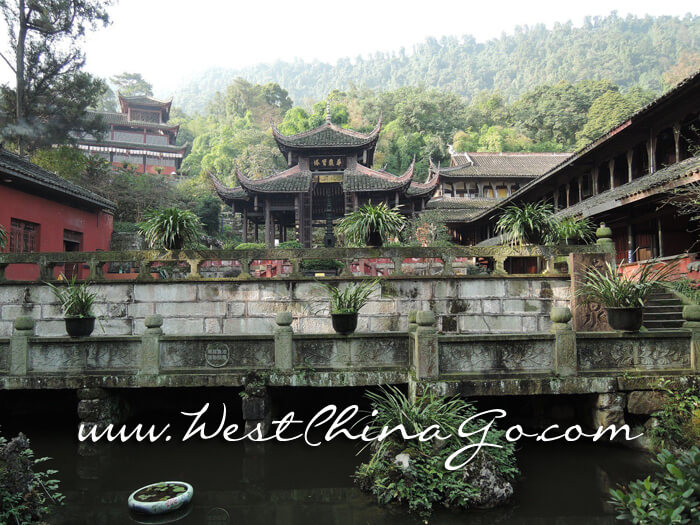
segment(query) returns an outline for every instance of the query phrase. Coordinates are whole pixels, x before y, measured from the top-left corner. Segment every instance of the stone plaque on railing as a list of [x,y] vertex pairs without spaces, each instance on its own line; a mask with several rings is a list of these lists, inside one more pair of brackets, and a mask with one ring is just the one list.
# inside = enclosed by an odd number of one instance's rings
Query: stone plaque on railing
[[597,253],[593,254],[571,253],[569,261],[571,276],[571,310],[573,315],[572,324],[575,331],[589,332],[612,331],[608,323],[606,311],[600,304],[588,301],[578,295],[578,291],[584,281],[587,268],[591,267],[602,270],[607,263],[614,263],[612,254]]

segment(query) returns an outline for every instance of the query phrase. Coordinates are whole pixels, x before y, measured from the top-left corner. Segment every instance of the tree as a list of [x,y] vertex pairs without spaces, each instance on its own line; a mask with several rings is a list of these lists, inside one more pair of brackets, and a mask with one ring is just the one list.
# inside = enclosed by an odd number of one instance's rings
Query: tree
[[131,73],[125,72],[110,78],[111,82],[117,87],[117,91],[122,95],[127,96],[136,96],[140,95],[145,96],[153,96],[152,85],[145,80],[140,73]]
[[109,24],[106,8],[112,0],[49,0],[44,2],[21,0],[0,0],[0,11],[7,25],[12,55],[2,57],[15,74],[15,86],[3,85],[0,89],[0,115],[4,125],[3,136],[16,142],[20,153],[37,146],[67,142],[71,131],[99,132],[102,127],[100,120],[88,115],[84,109],[95,104],[106,88],[103,82],[81,71],[84,61],[84,55],[79,45],[87,30]]
[[618,92],[608,92],[596,99],[591,106],[587,114],[587,118],[586,123],[582,130],[577,134],[578,146],[581,147],[590,142],[596,139],[616,125],[620,123],[635,111],[636,107],[623,95]]

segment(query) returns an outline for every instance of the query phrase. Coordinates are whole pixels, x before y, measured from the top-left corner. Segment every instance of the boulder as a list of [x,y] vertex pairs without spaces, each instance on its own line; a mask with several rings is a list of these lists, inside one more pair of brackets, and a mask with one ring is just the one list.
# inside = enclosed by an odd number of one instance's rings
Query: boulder
[[662,409],[669,400],[669,397],[667,393],[659,391],[633,391],[628,395],[627,408],[628,412],[632,414],[645,415],[650,415]]

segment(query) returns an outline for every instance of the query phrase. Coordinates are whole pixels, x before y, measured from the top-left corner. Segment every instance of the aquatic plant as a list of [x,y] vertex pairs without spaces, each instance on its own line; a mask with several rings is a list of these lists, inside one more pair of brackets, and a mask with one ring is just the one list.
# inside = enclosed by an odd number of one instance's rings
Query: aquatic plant
[[427,429],[432,425],[439,425],[441,435],[452,435],[450,439],[404,440],[402,435],[393,432],[387,439],[373,445],[372,455],[369,461],[360,465],[355,474],[355,480],[362,489],[373,494],[380,504],[398,503],[407,505],[409,510],[426,519],[436,506],[459,508],[489,508],[506,503],[514,492],[510,483],[519,473],[515,462],[514,445],[503,438],[504,432],[491,428],[485,438],[487,443],[498,443],[502,448],[484,447],[470,463],[456,470],[447,470],[445,464],[449,457],[464,446],[465,442],[457,436],[460,425],[463,433],[476,432],[470,442],[483,437],[478,431],[489,424],[480,419],[464,422],[476,414],[475,406],[460,398],[445,398],[430,391],[412,401],[396,387],[389,387],[378,392],[367,392],[372,408],[379,413],[367,423],[374,435],[383,427],[392,428],[401,424],[411,435]]
[[657,525],[700,523],[700,451],[696,446],[676,456],[667,450],[661,451],[653,461],[657,468],[655,474],[643,480],[634,481],[626,488],[611,489],[612,503],[618,511],[617,520],[625,520],[634,524]]

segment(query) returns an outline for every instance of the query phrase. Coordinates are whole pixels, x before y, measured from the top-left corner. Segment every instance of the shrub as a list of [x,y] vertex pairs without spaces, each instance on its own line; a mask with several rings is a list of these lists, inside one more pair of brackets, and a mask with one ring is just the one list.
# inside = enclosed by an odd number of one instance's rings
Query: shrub
[[699,281],[687,278],[683,278],[667,282],[666,286],[676,292],[683,296],[695,304],[700,304],[700,283]]
[[653,463],[659,468],[652,478],[631,482],[628,488],[611,489],[612,503],[618,511],[618,520],[626,520],[635,524],[653,525],[686,524],[700,523],[700,451],[696,446],[688,451],[680,453],[677,458],[667,450],[660,451]]
[[697,388],[688,388],[679,391],[666,388],[666,383],[661,383],[660,387],[668,396],[667,400],[661,410],[653,414],[658,422],[648,432],[648,436],[655,449],[686,449],[696,445],[700,445],[700,426],[697,422],[697,412],[700,408],[700,396]]
[[265,243],[251,243],[245,242],[247,243],[241,243],[237,245],[234,249],[239,250],[265,250],[267,247]]
[[311,271],[317,270],[321,271],[326,270],[338,270],[344,268],[344,264],[340,261],[333,259],[306,259],[301,261],[301,265],[304,270]]
[[[451,471],[446,470],[445,461],[450,455],[464,446],[464,442],[457,438],[457,430],[465,420],[476,414],[476,409],[469,403],[459,398],[443,398],[430,391],[412,402],[398,388],[390,387],[377,393],[366,393],[378,415],[369,424],[375,436],[383,426],[392,428],[400,424],[411,434],[416,434],[432,425],[440,425],[442,435],[450,434],[454,436],[444,441],[434,440],[421,441],[417,439],[404,441],[399,433],[393,433],[385,440],[374,445],[372,457],[356,470],[355,479],[362,489],[372,493],[380,504],[398,503],[408,505],[409,510],[427,518],[436,506],[463,508],[474,506],[487,507],[505,503],[512,493],[511,482],[519,473],[515,463],[514,445],[504,440],[504,432],[491,428],[486,437],[487,442],[500,444],[504,448],[484,447],[473,461],[464,468]],[[485,469],[491,473],[492,487],[498,487],[500,497],[481,484]],[[472,432],[484,428],[485,421],[474,420],[463,427],[463,432]],[[399,454],[407,461],[402,465],[399,459]]]
[[57,491],[59,482],[53,478],[57,470],[35,471],[36,466],[50,458],[35,458],[28,439],[22,433],[9,441],[0,435],[0,523],[26,525],[38,523],[49,514],[52,504],[62,504],[64,497]]
[[8,236],[7,232],[4,227],[0,224],[0,252],[4,250],[7,245],[8,241]]
[[139,223],[140,233],[144,235],[149,245],[154,248],[163,248],[168,250],[179,249],[191,243],[196,245],[202,232],[202,225],[198,216],[191,211],[177,208],[168,208],[147,211],[144,215],[144,221]]
[[304,248],[303,244],[296,240],[288,240],[290,241],[285,241],[280,243],[278,247],[281,249],[302,249]]
[[113,231],[118,232],[131,233],[135,233],[139,232],[139,226],[137,223],[122,221],[115,221],[113,227]]
[[51,289],[54,295],[61,304],[64,316],[68,318],[80,318],[95,317],[92,310],[97,294],[91,291],[89,283],[76,284],[76,280],[74,276],[73,279],[65,286],[57,286],[50,283],[46,283]]
[[526,203],[520,206],[510,206],[504,209],[496,224],[496,233],[501,234],[507,243],[513,245],[521,245],[532,244],[539,245],[544,244],[551,238],[551,233],[555,228],[554,209],[549,203],[540,202],[538,203]]
[[346,241],[349,245],[360,246],[368,245],[370,241],[370,236],[377,235],[379,244],[398,237],[406,223],[406,218],[395,209],[391,209],[383,202],[375,206],[370,203],[364,205],[357,210],[345,216],[338,224],[336,229],[338,234],[344,236]]

